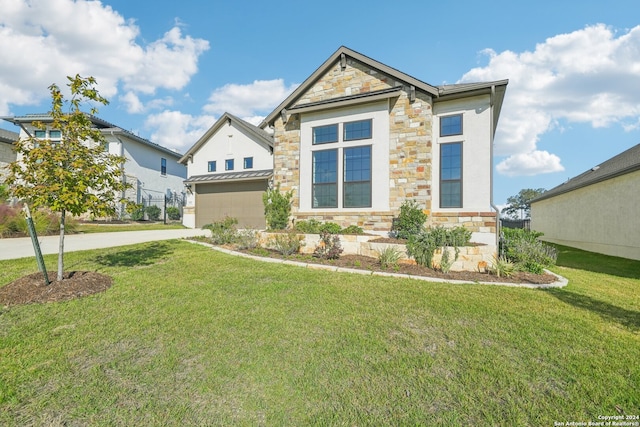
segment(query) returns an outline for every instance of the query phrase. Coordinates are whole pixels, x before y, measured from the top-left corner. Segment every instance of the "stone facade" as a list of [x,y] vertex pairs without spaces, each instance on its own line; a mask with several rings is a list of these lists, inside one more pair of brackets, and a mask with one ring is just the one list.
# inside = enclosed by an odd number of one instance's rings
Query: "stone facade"
[[300,182],[300,118],[298,114],[289,115],[285,124],[280,116],[274,122],[274,184],[280,184],[280,189],[285,192],[290,190],[294,191],[292,210],[294,220],[316,219],[335,222],[342,226],[357,225],[372,231],[390,231],[393,217],[397,215],[403,202],[408,199],[416,200],[424,209],[429,210],[431,206],[432,106],[432,97],[417,91],[414,101],[410,100],[408,87],[386,75],[365,66],[357,61],[348,59],[343,70],[339,60],[305,92],[296,101],[290,108],[302,106],[308,104],[398,87],[403,87],[399,97],[389,99],[389,188],[390,192],[389,211],[383,212],[351,212],[347,211],[313,212],[300,212],[299,188]]
[[450,227],[463,226],[473,232],[484,233],[491,233],[495,234],[497,231],[497,212],[434,212],[430,218],[430,224],[436,226],[440,225],[446,227]]

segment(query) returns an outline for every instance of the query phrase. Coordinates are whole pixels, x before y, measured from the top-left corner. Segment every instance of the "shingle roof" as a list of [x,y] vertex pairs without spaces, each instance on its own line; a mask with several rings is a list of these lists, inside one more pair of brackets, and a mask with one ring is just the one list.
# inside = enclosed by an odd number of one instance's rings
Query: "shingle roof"
[[269,177],[273,174],[273,170],[269,169],[267,170],[245,171],[237,172],[233,172],[214,174],[216,173],[193,176],[184,181],[184,183],[201,183],[238,181],[260,179]]
[[18,140],[20,134],[13,132],[3,129],[0,129],[0,142],[8,143],[11,144]]
[[537,198],[532,200],[532,203],[546,199],[584,187],[636,171],[640,169],[640,144],[637,145],[592,168],[573,178],[547,191]]

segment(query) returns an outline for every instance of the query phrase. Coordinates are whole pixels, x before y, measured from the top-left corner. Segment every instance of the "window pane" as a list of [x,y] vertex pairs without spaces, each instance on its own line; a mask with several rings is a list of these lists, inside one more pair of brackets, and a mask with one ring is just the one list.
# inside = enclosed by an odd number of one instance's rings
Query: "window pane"
[[338,141],[338,124],[331,124],[333,125],[322,126],[313,128],[313,145],[318,144],[329,143]]
[[225,170],[234,170],[234,159],[228,159],[226,160],[225,161]]
[[249,169],[253,168],[253,157],[246,157],[248,158],[244,158],[244,167],[245,169]]
[[462,185],[462,143],[453,143],[451,144],[444,144],[440,146],[440,204],[442,208],[453,207],[462,207],[462,195],[461,191]]
[[161,158],[161,175],[166,175],[167,169],[167,163],[165,158]]
[[344,150],[344,207],[371,207],[371,146],[360,147],[348,148]]
[[51,139],[60,139],[61,137],[61,131],[59,130],[51,130],[49,133]]
[[344,125],[344,141],[363,139],[372,138],[372,120],[365,120],[361,121],[346,123]]
[[312,208],[337,207],[337,150],[313,151],[312,186]]
[[215,172],[216,170],[216,161],[209,161],[208,164],[208,172]]
[[458,115],[444,117],[441,117],[440,122],[440,136],[458,135],[462,134],[462,114]]
[[46,131],[40,130],[35,130],[34,135],[37,138],[46,138]]

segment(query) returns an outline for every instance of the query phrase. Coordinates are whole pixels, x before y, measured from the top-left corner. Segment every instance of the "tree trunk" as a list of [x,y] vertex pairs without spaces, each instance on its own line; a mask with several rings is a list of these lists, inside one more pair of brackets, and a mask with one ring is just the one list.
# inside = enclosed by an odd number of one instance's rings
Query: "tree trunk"
[[63,258],[64,256],[64,245],[65,223],[65,212],[66,211],[62,210],[60,220],[60,231],[59,246],[58,263],[57,280],[62,282],[63,278],[64,264]]

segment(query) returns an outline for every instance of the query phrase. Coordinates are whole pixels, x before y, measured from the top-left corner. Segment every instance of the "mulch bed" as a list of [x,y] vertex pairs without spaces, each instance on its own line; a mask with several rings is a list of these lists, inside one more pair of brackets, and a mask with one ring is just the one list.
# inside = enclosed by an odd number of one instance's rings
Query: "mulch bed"
[[[9,306],[38,303],[65,301],[90,295],[105,291],[111,286],[113,282],[111,277],[97,272],[76,271],[64,273],[62,281],[51,281],[50,285],[45,285],[43,273],[34,273],[23,277],[5,286],[0,287],[0,306]],[[56,274],[49,273],[50,278]]]

